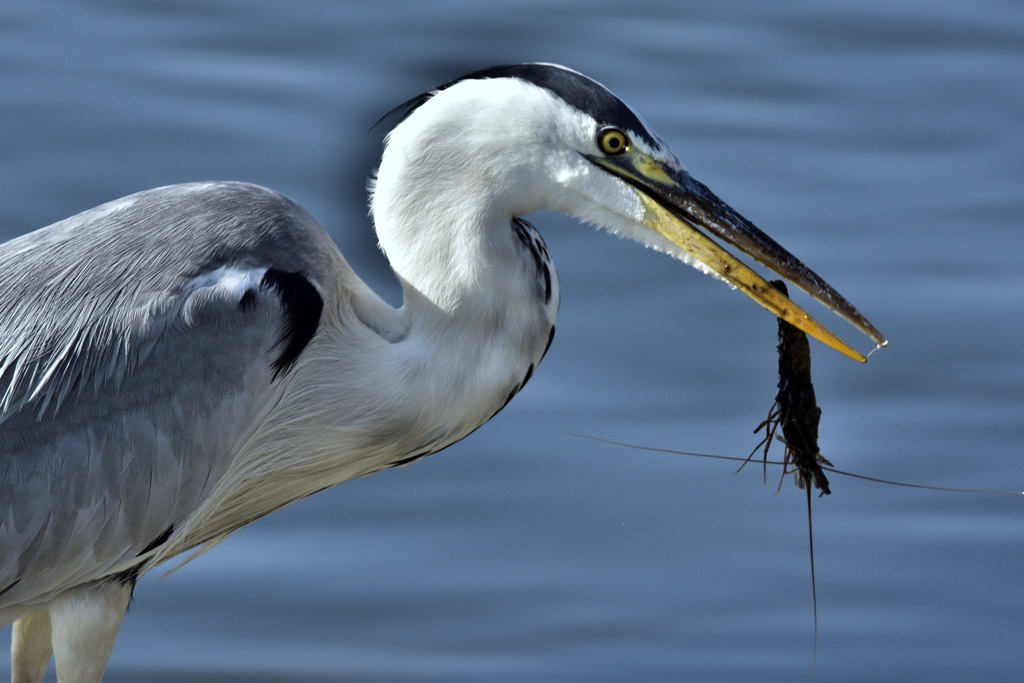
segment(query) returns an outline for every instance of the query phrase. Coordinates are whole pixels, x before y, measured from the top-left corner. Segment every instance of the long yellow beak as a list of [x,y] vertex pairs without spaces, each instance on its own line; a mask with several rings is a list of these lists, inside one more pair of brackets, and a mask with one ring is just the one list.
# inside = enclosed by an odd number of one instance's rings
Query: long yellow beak
[[684,170],[668,166],[635,149],[630,149],[622,154],[604,157],[587,156],[592,162],[628,182],[637,192],[646,210],[644,224],[698,260],[715,275],[745,293],[772,313],[836,350],[860,362],[866,362],[866,356],[851,347],[785,296],[769,285],[767,281],[703,233],[703,229],[736,247],[788,280],[852,324],[876,343],[876,349],[887,345],[886,338],[831,286],[776,242],[726,204]]

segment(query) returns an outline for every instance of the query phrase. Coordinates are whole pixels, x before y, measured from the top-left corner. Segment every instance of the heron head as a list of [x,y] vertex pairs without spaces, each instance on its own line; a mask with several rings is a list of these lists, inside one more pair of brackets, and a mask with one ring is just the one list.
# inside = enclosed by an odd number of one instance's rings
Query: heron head
[[428,184],[408,183],[407,187],[429,188],[430,195],[417,198],[419,205],[471,193],[492,204],[484,209],[516,216],[540,209],[557,210],[667,253],[747,294],[769,311],[849,357],[862,361],[866,359],[715,241],[727,243],[789,280],[882,346],[887,341],[843,296],[794,256],[692,177],[670,149],[629,106],[600,84],[573,70],[550,64],[524,64],[495,67],[467,75],[407,102],[388,147],[407,159],[414,155],[431,160],[408,167],[452,170]]

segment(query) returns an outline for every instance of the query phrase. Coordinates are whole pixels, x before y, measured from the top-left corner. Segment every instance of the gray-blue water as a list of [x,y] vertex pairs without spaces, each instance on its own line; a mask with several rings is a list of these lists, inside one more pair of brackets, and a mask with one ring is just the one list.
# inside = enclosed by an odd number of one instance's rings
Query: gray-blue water
[[[367,222],[363,186],[377,159],[383,130],[367,131],[381,115],[410,96],[473,69],[497,63],[538,60],[566,63],[602,81],[641,112],[702,181],[837,286],[892,340],[864,367],[814,344],[822,450],[838,467],[867,475],[940,486],[1024,489],[1024,8],[1010,1],[785,3],[437,2],[91,2],[6,0],[0,7],[0,217],[5,239],[142,188],[201,179],[244,179],[280,189],[302,203],[331,231],[358,272],[396,303],[397,292]],[[744,456],[775,394],[775,321],[747,298],[675,262],[554,215],[534,216],[560,269],[564,294],[556,344],[528,387],[504,412],[465,441],[413,466],[345,484],[262,520],[165,580],[152,573],[139,586],[108,669],[110,681],[633,681],[790,681],[810,678],[813,637],[805,501],[788,479],[776,497],[777,470],[763,486],[759,466],[733,476],[734,464],[621,448],[569,436],[575,432],[651,446]],[[1024,499],[896,488],[833,476],[833,496],[813,501],[820,636],[816,681],[1019,680],[1024,661]],[[865,351],[871,346],[841,322],[827,318]]]

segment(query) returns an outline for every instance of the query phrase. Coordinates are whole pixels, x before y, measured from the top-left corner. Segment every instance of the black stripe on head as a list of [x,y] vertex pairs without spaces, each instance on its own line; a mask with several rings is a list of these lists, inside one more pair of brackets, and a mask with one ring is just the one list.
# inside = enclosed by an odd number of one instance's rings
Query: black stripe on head
[[261,283],[262,287],[273,289],[278,295],[284,310],[284,318],[278,346],[283,348],[273,364],[275,378],[289,369],[316,333],[323,308],[323,300],[319,292],[307,278],[299,273],[287,272],[275,269],[267,269]]
[[594,118],[601,125],[612,125],[635,133],[651,146],[656,148],[660,146],[637,114],[605,87],[582,74],[560,66],[548,64],[529,63],[497,66],[477,71],[439,86],[433,90],[417,96],[400,105],[384,116],[381,121],[396,113],[399,117],[396,125],[413,113],[437,92],[467,80],[498,78],[516,78],[546,89],[570,105]]

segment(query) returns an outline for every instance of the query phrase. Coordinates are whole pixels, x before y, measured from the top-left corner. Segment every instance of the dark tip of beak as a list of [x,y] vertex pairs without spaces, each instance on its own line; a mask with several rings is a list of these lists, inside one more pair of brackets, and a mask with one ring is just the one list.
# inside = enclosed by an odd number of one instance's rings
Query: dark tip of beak
[[659,187],[660,200],[664,201],[666,208],[695,227],[702,228],[744,252],[799,287],[852,324],[880,346],[885,346],[887,342],[884,336],[844,297],[823,279],[770,237],[720,199],[705,185],[683,171],[678,175],[676,187]]

